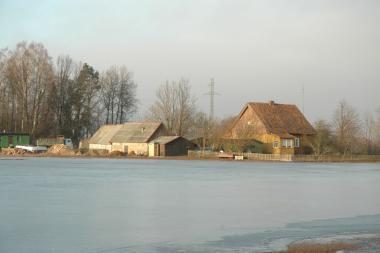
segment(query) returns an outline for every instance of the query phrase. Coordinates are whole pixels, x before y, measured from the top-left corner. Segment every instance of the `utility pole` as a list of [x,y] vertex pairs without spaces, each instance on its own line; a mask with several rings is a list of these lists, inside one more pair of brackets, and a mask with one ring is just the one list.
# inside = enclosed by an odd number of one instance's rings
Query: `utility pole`
[[215,95],[220,95],[216,92],[215,91],[215,87],[214,78],[211,78],[209,86],[210,87],[210,91],[204,95],[209,95],[210,97],[210,104],[209,119],[212,120],[214,119],[214,99]]
[[209,139],[209,136],[214,117],[214,99],[215,95],[220,95],[216,92],[215,91],[215,87],[214,78],[211,78],[209,85],[210,90],[209,91],[209,92],[204,95],[206,95],[210,96],[210,102],[209,115],[209,119],[207,125],[207,129],[206,133],[203,137],[203,150],[205,150],[206,144],[206,138]]

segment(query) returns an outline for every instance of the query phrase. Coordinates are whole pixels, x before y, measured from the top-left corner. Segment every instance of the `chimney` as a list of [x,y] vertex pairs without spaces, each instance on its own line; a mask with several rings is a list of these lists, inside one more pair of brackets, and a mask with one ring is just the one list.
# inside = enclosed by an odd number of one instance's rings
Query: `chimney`
[[144,133],[145,131],[145,127],[142,127],[141,129],[141,133]]
[[271,100],[268,102],[270,104],[268,105],[272,105],[270,106],[275,105],[275,102],[272,100]]

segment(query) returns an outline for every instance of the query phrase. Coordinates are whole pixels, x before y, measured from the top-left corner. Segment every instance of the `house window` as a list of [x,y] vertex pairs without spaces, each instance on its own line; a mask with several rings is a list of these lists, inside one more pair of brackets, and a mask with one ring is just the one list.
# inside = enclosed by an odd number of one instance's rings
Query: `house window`
[[284,148],[292,148],[293,146],[293,140],[289,139],[282,139],[281,142],[281,146]]
[[273,148],[278,148],[279,146],[279,142],[278,141],[274,141],[273,144]]
[[300,138],[298,137],[297,136],[294,140],[294,145],[296,148],[300,147]]

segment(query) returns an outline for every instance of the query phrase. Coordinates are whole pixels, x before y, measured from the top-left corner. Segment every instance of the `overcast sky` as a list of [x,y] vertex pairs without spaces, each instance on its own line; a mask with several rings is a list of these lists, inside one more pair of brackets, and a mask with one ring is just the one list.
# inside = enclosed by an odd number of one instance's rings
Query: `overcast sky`
[[126,65],[134,74],[134,78],[138,85],[138,98],[140,102],[140,115],[154,101],[156,88],[167,80],[177,80],[182,77],[188,78],[201,109],[208,113],[209,98],[203,94],[208,92],[209,79],[214,77],[216,89],[220,95],[215,98],[215,114],[220,117],[237,114],[245,102],[275,100],[275,102],[297,104],[302,111],[302,85],[305,90],[305,115],[312,121],[321,118],[331,119],[332,112],[340,100],[345,99],[363,113],[373,111],[380,106],[380,1],[376,0],[232,0],[228,1],[218,0],[160,0],[113,1],[45,0],[36,1],[0,0],[0,48],[14,48],[17,42],[24,40],[42,42],[54,58],[61,54],[68,54],[77,61],[86,62],[101,71],[112,65]]

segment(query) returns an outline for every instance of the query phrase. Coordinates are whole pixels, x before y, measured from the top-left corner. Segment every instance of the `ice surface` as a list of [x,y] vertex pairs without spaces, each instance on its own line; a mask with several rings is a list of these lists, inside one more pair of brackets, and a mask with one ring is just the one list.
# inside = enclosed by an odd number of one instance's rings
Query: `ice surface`
[[[317,236],[340,234],[347,230],[353,233],[380,233],[368,224],[379,224],[375,214],[380,214],[380,166],[376,164],[333,164],[190,161],[142,160],[30,158],[23,160],[0,160],[0,252],[16,253],[31,252],[165,252],[193,252],[213,252],[213,248],[251,252],[280,247],[289,241]],[[360,215],[362,219],[353,218]]]

